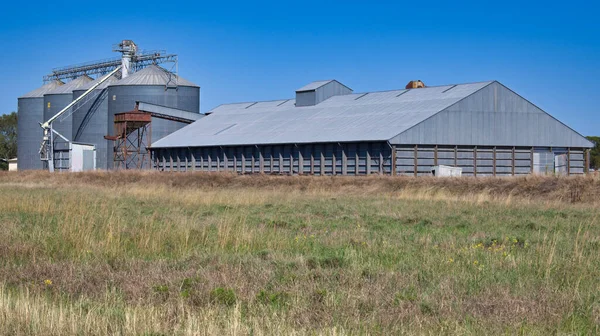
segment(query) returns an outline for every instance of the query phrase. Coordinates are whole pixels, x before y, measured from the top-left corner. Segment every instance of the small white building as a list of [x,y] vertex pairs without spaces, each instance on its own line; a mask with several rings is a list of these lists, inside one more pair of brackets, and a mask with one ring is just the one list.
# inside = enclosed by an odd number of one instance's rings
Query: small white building
[[8,170],[11,171],[17,171],[18,169],[17,158],[13,158],[8,160]]
[[461,177],[462,175],[462,168],[443,165],[433,166],[432,172],[433,176],[440,177]]

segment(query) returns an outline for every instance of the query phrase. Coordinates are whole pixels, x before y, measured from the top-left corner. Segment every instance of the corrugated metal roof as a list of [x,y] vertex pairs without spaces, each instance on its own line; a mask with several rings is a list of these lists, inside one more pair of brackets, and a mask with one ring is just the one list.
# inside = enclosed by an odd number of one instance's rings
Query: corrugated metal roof
[[323,86],[332,82],[335,82],[342,86],[343,86],[351,90],[353,90],[336,80],[323,80],[319,81],[315,81],[308,84],[296,90],[296,92],[300,92],[311,91],[315,90]]
[[220,113],[223,111],[227,111],[239,109],[247,109],[252,107],[254,112],[260,108],[285,109],[295,106],[295,99],[285,99],[283,100],[279,100],[256,102],[246,102],[240,103],[224,104],[220,105],[208,112],[209,113]]
[[199,86],[179,76],[171,75],[164,69],[156,65],[150,65],[143,69],[130,75],[127,77],[111,84],[108,86],[135,85],[175,85],[175,78],[178,86],[186,86],[197,87]]
[[43,95],[54,90],[58,87],[64,85],[64,83],[60,81],[55,80],[40,87],[18,98],[37,98],[45,96]]
[[224,105],[214,109],[210,115],[154,143],[152,147],[218,146],[252,144],[269,144],[368,141],[382,141],[390,139],[417,124],[488,85],[493,82],[476,83],[380,92],[334,96],[314,106],[295,107],[292,100]]
[[204,117],[204,115],[170,107],[163,106],[155,104],[147,103],[143,102],[139,102],[138,109],[142,111],[151,112],[177,118],[186,119],[190,121],[198,120]]
[[296,92],[310,91],[314,90],[327,84],[334,81],[335,80],[324,80],[320,81],[315,81],[308,84],[296,90]]
[[[113,75],[95,89],[104,89],[110,85],[110,84],[115,82],[119,80],[119,78],[115,75]],[[104,76],[102,76],[98,78],[76,89],[77,90],[81,90],[85,91],[89,89],[93,86],[97,84]]]
[[93,81],[93,79],[87,76],[81,76],[77,78],[76,78],[65,84],[57,87],[57,88],[51,91],[46,93],[47,94],[68,94],[88,83]]

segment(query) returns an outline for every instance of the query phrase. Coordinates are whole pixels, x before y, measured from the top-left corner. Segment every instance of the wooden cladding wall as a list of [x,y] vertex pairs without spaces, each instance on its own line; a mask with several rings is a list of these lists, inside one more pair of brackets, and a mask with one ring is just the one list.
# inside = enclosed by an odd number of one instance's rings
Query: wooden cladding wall
[[[398,175],[412,175],[416,176],[431,175],[431,171],[435,165],[444,165],[462,168],[462,174],[468,176],[510,176],[531,174],[538,163],[534,161],[537,153],[549,153],[552,157],[559,155],[565,156],[568,168],[560,173],[571,174],[583,174],[585,165],[585,154],[584,149],[524,147],[461,146],[409,145],[397,145],[396,150],[396,166]],[[545,173],[559,173],[553,169],[550,171],[546,170]]]

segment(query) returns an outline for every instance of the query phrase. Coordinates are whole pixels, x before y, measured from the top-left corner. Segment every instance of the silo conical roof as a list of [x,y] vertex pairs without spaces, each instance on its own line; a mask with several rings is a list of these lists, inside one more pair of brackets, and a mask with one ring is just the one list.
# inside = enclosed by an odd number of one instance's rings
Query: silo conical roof
[[[104,76],[102,76],[98,78],[81,86],[81,87],[74,89],[75,90],[81,91],[85,91],[89,89],[100,81]],[[110,77],[104,82],[95,89],[104,89],[112,83],[113,83],[119,80],[119,79],[116,74]]]
[[177,79],[177,86],[184,86],[197,87],[199,86],[179,76],[171,75],[164,69],[156,65],[150,65],[139,71],[134,73],[123,79],[117,82],[110,84],[110,86],[133,85],[160,85],[175,84],[175,79]]
[[56,80],[53,81],[42,86],[18,98],[36,98],[43,97],[45,94],[50,92],[56,89],[64,84],[63,82]]
[[77,78],[63,85],[62,85],[51,91],[46,93],[47,94],[66,94],[71,93],[75,90],[92,81],[94,80],[88,76],[84,75]]

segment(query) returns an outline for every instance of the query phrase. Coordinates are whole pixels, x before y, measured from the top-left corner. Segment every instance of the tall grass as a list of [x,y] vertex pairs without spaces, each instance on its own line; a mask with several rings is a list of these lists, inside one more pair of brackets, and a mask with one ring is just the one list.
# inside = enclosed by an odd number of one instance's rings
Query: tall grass
[[444,334],[563,333],[590,334],[600,332],[600,239],[598,194],[600,181],[593,178],[456,179],[267,177],[209,174],[103,173],[92,174],[0,174],[0,333],[25,335],[106,334],[332,334],[386,334],[409,333]]

